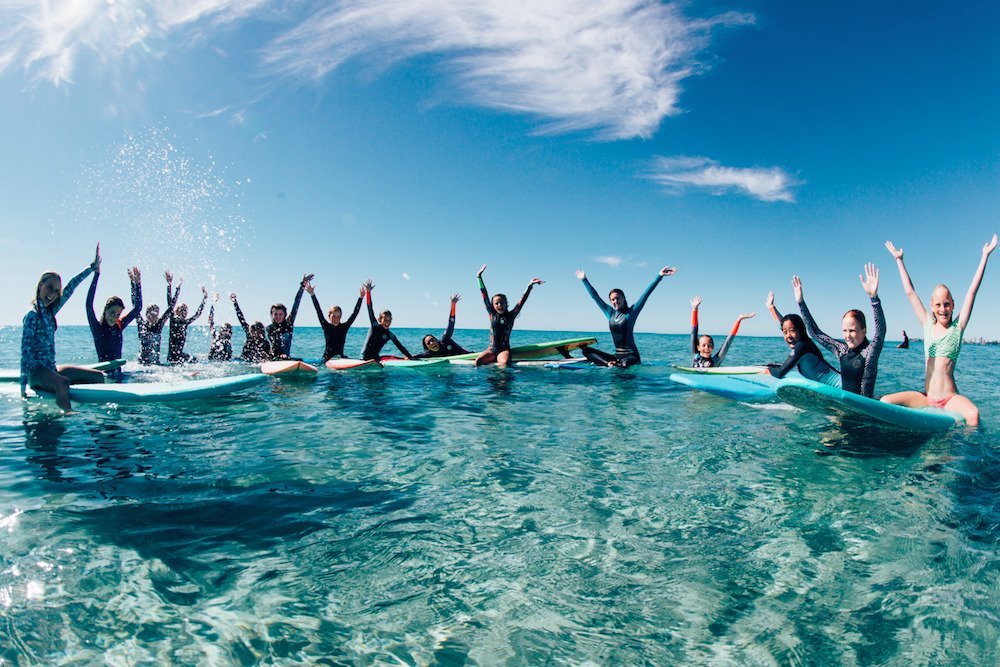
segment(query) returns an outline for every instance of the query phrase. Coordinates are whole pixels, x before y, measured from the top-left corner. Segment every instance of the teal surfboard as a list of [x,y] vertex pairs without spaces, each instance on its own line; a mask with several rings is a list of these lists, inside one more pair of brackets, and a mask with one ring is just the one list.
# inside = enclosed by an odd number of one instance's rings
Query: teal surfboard
[[694,389],[733,400],[752,402],[761,402],[777,400],[776,388],[783,381],[768,374],[737,374],[733,375],[690,373],[674,373],[669,376],[670,380]]
[[222,395],[239,391],[268,382],[269,376],[258,373],[244,375],[193,380],[184,380],[169,382],[75,385],[71,386],[69,392],[71,401],[82,403],[136,403],[182,401]]
[[945,431],[964,421],[958,413],[936,408],[912,408],[890,404],[800,377],[784,380],[776,389],[778,399],[805,410],[827,414],[853,417],[877,422],[906,430],[929,432]]
[[765,366],[724,366],[704,368],[700,368],[681,366],[676,365],[672,367],[679,372],[686,373],[694,373],[712,375],[725,375],[758,374],[767,370]]
[[[125,359],[112,360],[88,364],[72,364],[72,365],[93,370],[106,371],[121,367],[126,363]],[[5,369],[0,371],[0,381],[20,381],[20,369]]]
[[434,367],[446,366],[450,363],[447,357],[443,357],[423,359],[409,359],[393,357],[381,357],[380,362],[385,368],[399,368],[420,369]]
[[[596,345],[597,339],[592,337],[582,337],[517,346],[511,348],[511,360],[522,360],[543,359],[549,357],[558,357],[585,346]],[[473,352],[467,354],[451,356],[445,358],[452,361],[473,360],[478,356],[479,352]]]

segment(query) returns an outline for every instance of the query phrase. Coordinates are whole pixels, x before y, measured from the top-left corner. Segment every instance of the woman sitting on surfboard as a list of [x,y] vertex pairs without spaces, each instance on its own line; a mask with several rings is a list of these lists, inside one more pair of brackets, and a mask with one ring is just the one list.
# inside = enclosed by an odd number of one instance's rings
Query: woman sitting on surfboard
[[104,374],[99,371],[73,366],[55,366],[55,334],[57,327],[56,315],[70,297],[77,286],[100,265],[99,244],[94,261],[89,267],[69,281],[64,290],[60,274],[53,272],[43,273],[36,287],[36,293],[32,303],[32,308],[23,318],[20,370],[21,397],[26,397],[26,390],[28,386],[55,394],[57,404],[65,412],[70,412],[69,385],[75,384],[104,382]]
[[241,357],[243,361],[255,364],[271,360],[271,350],[270,345],[265,335],[265,329],[261,321],[255,321],[252,326],[248,324],[238,303],[236,292],[231,292],[230,297],[239,322],[245,333],[245,343],[242,349]]
[[532,278],[520,300],[512,310],[508,310],[508,302],[505,294],[497,294],[490,298],[482,277],[487,266],[485,263],[477,273],[477,277],[480,289],[490,322],[490,347],[477,356],[474,363],[476,367],[496,362],[501,367],[507,366],[510,356],[510,336],[516,319],[530,294],[533,286],[545,282],[537,278]]
[[193,317],[187,318],[188,310],[186,304],[176,305],[180,290],[182,279],[178,281],[177,289],[171,294],[172,275],[168,272],[166,275],[168,300],[167,306],[170,313],[169,318],[168,351],[167,362],[173,364],[190,362],[195,360],[183,351],[186,341],[187,330],[191,323],[198,319],[203,311],[208,295],[206,288],[202,286],[203,298]]
[[[140,350],[138,362],[142,365],[157,365],[161,363],[160,359],[162,331],[165,323],[169,317],[171,311],[169,306],[161,316],[158,305],[152,304],[146,308],[146,317],[137,319],[138,336]],[[168,278],[168,303],[170,300],[170,282]],[[137,286],[141,302],[141,281]],[[165,277],[170,276],[169,272],[165,272]]]
[[292,339],[294,328],[294,323],[305,286],[312,280],[314,274],[305,274],[301,281],[293,302],[293,306],[290,315],[284,305],[280,303],[274,304],[270,310],[272,321],[266,328],[266,334],[270,344],[271,356],[273,360],[286,360],[290,359]]
[[581,351],[588,360],[599,366],[617,366],[622,368],[642,363],[633,333],[636,321],[646,302],[663,277],[675,275],[676,271],[675,267],[663,267],[635,304],[630,307],[627,302],[623,290],[614,287],[609,293],[610,305],[601,298],[587,278],[583,270],[576,270],[576,277],[581,281],[593,300],[608,319],[608,323],[615,349],[613,354],[594,349],[589,346],[582,347]]
[[339,305],[332,306],[328,312],[328,320],[324,318],[322,310],[310,280],[305,283],[305,290],[310,296],[325,337],[325,349],[322,358],[323,362],[335,357],[345,358],[344,349],[346,337],[360,310],[365,292],[363,285],[360,290],[360,294],[352,313],[346,321],[342,321],[343,311]]
[[886,247],[896,260],[904,291],[919,322],[924,329],[924,347],[926,364],[924,392],[906,391],[883,396],[881,400],[889,403],[917,408],[926,406],[945,409],[960,413],[969,426],[978,426],[979,412],[975,404],[959,393],[954,377],[955,366],[961,349],[962,337],[970,319],[976,296],[984,274],[988,258],[997,245],[997,237],[995,233],[990,242],[983,246],[981,258],[957,320],[954,319],[954,300],[950,291],[945,285],[939,284],[932,292],[930,302],[930,313],[926,310],[914,289],[903,260],[903,252],[887,240]]
[[460,294],[454,294],[451,298],[450,314],[446,330],[440,339],[430,334],[425,335],[422,341],[424,352],[413,357],[416,359],[430,358],[466,354],[470,352],[454,342],[453,335],[456,319],[456,305],[460,298]]
[[214,309],[215,304],[219,299],[219,294],[215,293],[213,297],[213,303],[210,307],[208,318],[208,322],[210,338],[210,349],[208,357],[209,361],[232,361],[232,337],[233,329],[230,323],[223,324],[219,329],[215,328]]
[[379,360],[381,350],[387,342],[392,341],[399,351],[403,354],[406,359],[412,359],[413,357],[390,330],[392,319],[391,311],[385,310],[381,311],[377,319],[374,313],[371,296],[371,292],[374,288],[372,281],[368,280],[363,285],[366,304],[371,326],[365,341],[362,353],[362,360]]
[[773,292],[769,292],[766,305],[774,319],[780,323],[782,334],[791,351],[790,355],[778,368],[768,370],[776,378],[782,378],[795,367],[803,377],[839,388],[841,384],[840,377],[836,370],[827,363],[818,347],[809,339],[804,322],[799,315],[793,314],[782,316],[775,306]]
[[718,353],[713,355],[714,341],[710,335],[699,335],[698,326],[698,309],[701,303],[701,296],[696,296],[691,300],[692,312],[692,329],[691,338],[692,360],[691,366],[695,368],[707,368],[721,366],[726,355],[736,335],[743,320],[755,317],[755,313],[740,313]]
[[[94,302],[100,274],[100,258],[93,274],[93,279],[87,295],[85,308],[97,355],[99,361],[109,361],[121,358],[123,345],[123,329],[140,315],[142,305],[140,283],[140,273],[137,267],[128,270],[131,286],[132,309],[126,316],[121,317],[125,304],[119,296],[113,296],[108,299],[99,318],[94,310]],[[120,383],[123,377],[120,367],[108,371],[108,376]]]
[[792,282],[794,293],[808,333],[837,357],[840,363],[841,385],[843,390],[873,398],[878,362],[883,346],[886,330],[885,316],[877,292],[880,274],[874,264],[868,263],[865,267],[865,276],[861,277],[863,288],[869,296],[874,317],[874,334],[870,342],[867,337],[866,318],[860,310],[853,309],[844,314],[842,321],[843,342],[834,339],[819,329],[804,301],[802,285],[799,276],[793,276]]

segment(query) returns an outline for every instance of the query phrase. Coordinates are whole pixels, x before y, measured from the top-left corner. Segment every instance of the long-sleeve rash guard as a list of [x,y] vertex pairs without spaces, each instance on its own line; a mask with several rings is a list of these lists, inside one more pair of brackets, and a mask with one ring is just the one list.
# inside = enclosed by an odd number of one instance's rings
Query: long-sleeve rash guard
[[[179,285],[171,300],[168,300],[168,308],[170,313],[169,322],[168,351],[168,363],[176,363],[188,361],[191,357],[183,352],[186,341],[186,335],[189,325],[199,318],[208,299],[205,295],[194,315],[189,318],[182,318],[176,315],[175,310],[176,301],[179,295]],[[170,289],[168,284],[168,299]]]
[[737,319],[727,337],[719,350],[719,352],[708,358],[703,357],[698,351],[699,328],[698,327],[698,313],[697,309],[692,309],[692,329],[691,338],[692,360],[692,367],[697,368],[704,368],[721,366],[726,355],[734,339],[738,332],[741,320]]
[[266,335],[269,341],[273,358],[290,357],[294,327],[294,323],[304,289],[304,282],[299,288],[296,294],[291,311],[285,319],[279,324],[273,322],[266,327]]
[[325,318],[316,295],[312,293],[311,298],[324,334],[325,342],[325,350],[322,358],[324,362],[334,357],[343,357],[346,337],[360,311],[362,303],[362,297],[358,298],[352,313],[346,320],[342,320],[340,324],[334,325]]
[[799,302],[800,311],[809,334],[818,341],[820,345],[831,351],[840,361],[842,388],[847,391],[873,398],[877,372],[878,360],[883,347],[886,330],[885,316],[879,297],[870,297],[874,318],[874,332],[871,340],[866,339],[853,351],[846,343],[832,338],[819,329],[804,301]]
[[245,334],[245,341],[241,355],[244,361],[252,363],[258,363],[270,360],[271,356],[270,346],[267,339],[263,335],[259,337],[254,337],[241,309],[237,301],[233,299],[234,308],[239,322]]
[[210,349],[208,357],[209,361],[232,361],[232,343],[230,339],[223,339],[219,330],[215,327],[214,310],[214,303],[210,308],[208,317],[208,321],[210,337]]
[[657,275],[637,301],[632,306],[628,306],[622,310],[617,310],[603,300],[585,276],[582,281],[590,296],[608,319],[610,331],[615,348],[615,357],[620,365],[633,365],[641,362],[638,349],[634,339],[634,328],[638,317],[651,294],[661,281],[663,276]]
[[378,360],[382,349],[387,342],[392,341],[399,351],[408,359],[414,358],[399,341],[393,332],[379,324],[373,309],[370,292],[366,292],[365,300],[370,321],[370,328],[365,341],[362,354],[362,360]]
[[123,330],[141,314],[142,303],[141,290],[138,283],[131,283],[131,299],[133,307],[131,311],[111,325],[106,324],[103,318],[99,319],[94,308],[94,303],[100,272],[95,272],[86,300],[86,313],[93,338],[97,355],[99,361],[107,361],[121,358],[123,345]]
[[529,284],[521,298],[514,308],[508,310],[504,313],[497,313],[492,305],[491,300],[481,275],[477,278],[490,323],[490,344],[489,351],[495,354],[510,350],[510,335],[513,329],[515,321],[531,292],[533,284]]
[[456,303],[452,301],[447,328],[442,336],[439,340],[439,349],[435,352],[428,350],[413,357],[417,359],[440,357],[467,354],[469,351],[460,346],[454,341],[453,337],[456,320]]
[[[161,336],[164,325],[170,314],[169,305],[159,318],[151,324],[141,316],[137,318],[138,337],[140,346],[139,363],[145,365],[160,364],[161,342]],[[168,285],[168,304],[170,298]],[[139,290],[141,298],[141,284]]]

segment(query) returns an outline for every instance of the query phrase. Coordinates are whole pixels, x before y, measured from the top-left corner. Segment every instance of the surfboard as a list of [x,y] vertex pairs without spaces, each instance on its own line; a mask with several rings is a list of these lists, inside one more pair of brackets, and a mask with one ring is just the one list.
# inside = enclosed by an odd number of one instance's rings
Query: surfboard
[[340,358],[338,359],[330,359],[324,364],[327,368],[333,371],[338,371],[355,369],[375,365],[375,360],[367,360],[344,358]]
[[259,385],[268,381],[268,376],[256,373],[235,376],[166,382],[108,384],[72,385],[69,390],[70,401],[81,403],[135,403],[184,401],[228,394]]
[[849,392],[814,381],[799,377],[786,379],[776,389],[778,398],[787,403],[806,410],[825,414],[847,416],[874,421],[901,429],[925,432],[945,431],[965,421],[960,415],[951,411],[935,408],[913,408],[885,403],[862,395]]
[[[126,359],[117,359],[108,361],[86,364],[67,364],[93,370],[106,371],[121,367],[126,363]],[[0,382],[20,381],[20,369],[5,369],[0,371]]]
[[261,372],[268,375],[299,376],[304,376],[317,373],[318,368],[303,361],[295,360],[280,360],[261,363],[260,368]]
[[[584,358],[573,358],[571,359],[531,359],[517,360],[509,362],[508,366],[522,368],[585,368],[592,363]],[[474,365],[475,359],[462,359],[446,358],[450,363],[456,365]]]
[[417,369],[444,365],[448,365],[449,362],[447,357],[442,357],[410,360],[403,358],[391,356],[381,357],[380,362],[384,367]]
[[[543,359],[547,357],[553,357],[564,356],[571,351],[587,346],[596,344],[596,338],[590,337],[583,337],[516,346],[511,348],[511,361],[522,360]],[[481,352],[473,352],[466,354],[446,357],[449,361],[460,362],[464,360],[474,360]]]
[[673,368],[679,372],[686,373],[693,373],[713,375],[726,375],[757,374],[762,373],[768,369],[764,366],[726,366],[703,368],[699,368],[674,365]]
[[669,376],[670,380],[697,390],[738,401],[759,402],[777,400],[776,388],[783,381],[768,374],[739,374],[733,375],[686,373],[674,373]]

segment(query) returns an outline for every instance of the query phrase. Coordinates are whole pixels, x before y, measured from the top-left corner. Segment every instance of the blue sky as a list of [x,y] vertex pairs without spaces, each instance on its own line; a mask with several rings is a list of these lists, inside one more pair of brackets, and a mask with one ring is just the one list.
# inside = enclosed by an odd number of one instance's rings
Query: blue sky
[[[162,304],[164,268],[184,276],[188,302],[202,282],[214,291],[237,291],[248,316],[263,319],[270,302],[290,302],[302,273],[313,272],[322,305],[352,303],[361,280],[374,277],[376,306],[392,308],[396,325],[440,329],[451,292],[461,292],[459,327],[486,326],[473,276],[484,261],[488,288],[517,296],[533,275],[546,279],[522,313],[522,328],[600,330],[605,322],[572,273],[582,267],[600,292],[620,286],[634,300],[661,265],[678,266],[644,311],[640,331],[686,332],[691,296],[702,295],[702,329],[724,334],[739,311],[759,312],[741,331],[769,335],[776,331],[762,304],[770,288],[782,310],[792,310],[791,274],[802,275],[808,301],[821,326],[836,333],[843,310],[866,305],[858,278],[865,260],[878,263],[891,337],[916,327],[884,241],[903,247],[917,289],[925,298],[939,281],[950,285],[961,303],[984,243],[1000,228],[1000,49],[996,35],[1000,6],[993,2],[911,3],[658,2],[557,0],[542,3],[490,0],[267,3],[259,0],[178,0],[168,3],[91,0],[36,2],[0,1],[0,257],[7,268],[1,324],[19,323],[41,271],[54,267],[67,278],[87,264],[99,239],[106,257],[99,299],[127,294],[126,266],[142,267],[146,300]],[[989,268],[968,335],[1000,338],[1000,267]],[[82,293],[59,316],[63,323],[84,323]]]

